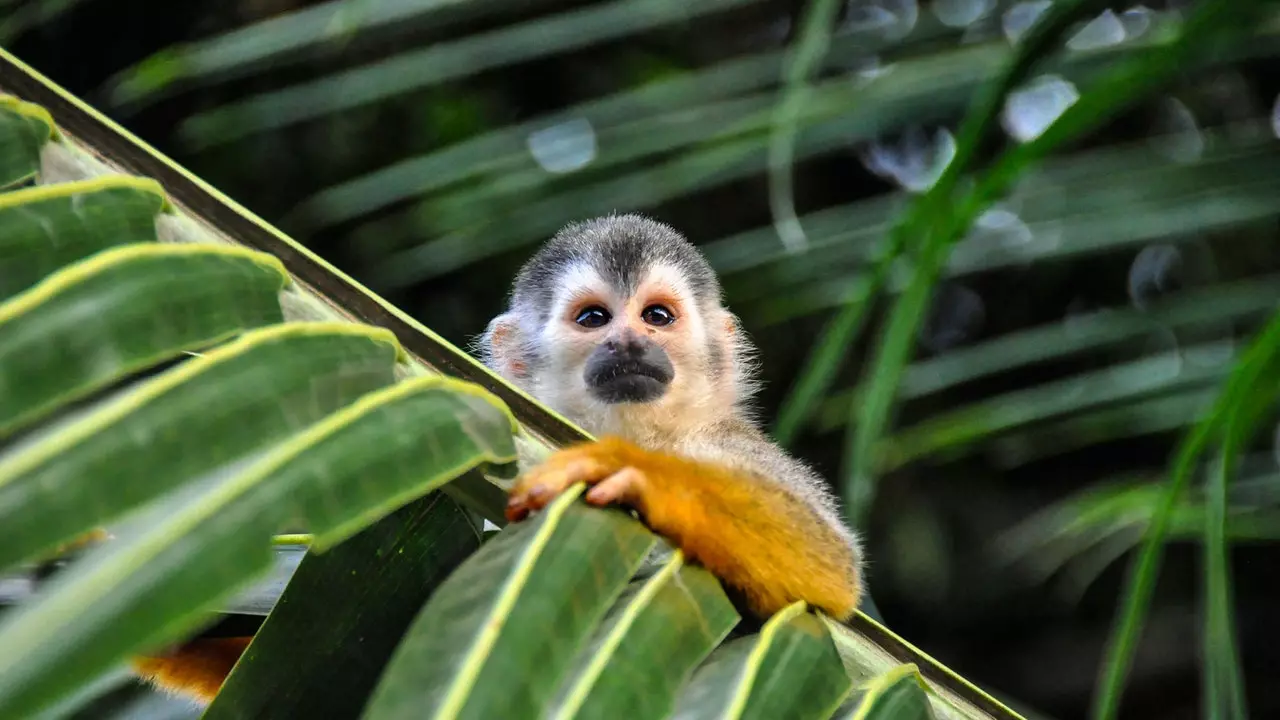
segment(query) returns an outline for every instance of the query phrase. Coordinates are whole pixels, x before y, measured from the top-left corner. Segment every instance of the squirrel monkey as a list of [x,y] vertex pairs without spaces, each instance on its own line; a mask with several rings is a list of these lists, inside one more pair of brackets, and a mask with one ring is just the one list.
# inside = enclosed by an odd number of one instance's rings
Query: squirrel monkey
[[[591,485],[584,499],[594,505],[620,504],[638,512],[644,522],[739,593],[750,610],[763,618],[800,599],[842,621],[855,611],[861,596],[860,551],[856,538],[842,523],[824,483],[813,471],[775,445],[754,425],[746,405],[754,390],[752,348],[722,301],[719,281],[701,253],[671,227],[633,214],[570,224],[543,246],[517,274],[508,311],[491,321],[477,344],[483,361],[497,373],[599,437],[599,441],[562,449],[521,477],[510,492],[506,516],[516,523],[577,482]],[[210,703],[250,638],[201,638],[163,656],[134,660],[135,671],[163,688]]]
[[856,538],[842,523],[824,483],[813,471],[775,445],[753,424],[746,404],[754,390],[750,345],[722,301],[719,281],[701,253],[673,228],[637,215],[608,216],[565,227],[525,264],[516,279],[508,311],[491,321],[479,344],[486,363],[502,376],[599,437],[599,441],[563,449],[519,479],[510,494],[506,518],[516,523],[579,481],[590,485],[584,499],[594,505],[620,504],[636,510],[645,523],[742,595],[749,610],[766,617],[799,599],[843,621],[857,608],[861,593],[860,552]]

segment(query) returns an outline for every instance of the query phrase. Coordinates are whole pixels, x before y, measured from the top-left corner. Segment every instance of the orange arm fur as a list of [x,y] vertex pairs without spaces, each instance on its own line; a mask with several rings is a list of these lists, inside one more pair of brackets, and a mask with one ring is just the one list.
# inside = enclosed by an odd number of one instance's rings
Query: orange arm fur
[[165,691],[190,697],[203,705],[210,704],[253,637],[222,637],[218,638],[200,638],[187,643],[170,653],[158,656],[135,657],[130,664],[136,674]]
[[598,506],[617,502],[635,509],[652,529],[670,540],[688,556],[744,595],[750,609],[765,617],[800,599],[842,621],[856,609],[862,589],[853,548],[817,517],[814,511],[783,484],[714,464],[643,449],[625,440],[612,437],[560,451],[522,478],[511,492],[507,517],[514,521],[549,502],[554,496],[580,481],[593,486],[586,495],[587,501]]

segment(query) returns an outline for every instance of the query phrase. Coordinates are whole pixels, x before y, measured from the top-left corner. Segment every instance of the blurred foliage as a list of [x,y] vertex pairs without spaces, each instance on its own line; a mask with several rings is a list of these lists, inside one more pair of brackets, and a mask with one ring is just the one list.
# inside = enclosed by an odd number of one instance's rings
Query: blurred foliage
[[[688,233],[723,275],[728,300],[760,345],[766,385],[759,404],[777,437],[840,483],[868,536],[871,587],[888,624],[962,674],[1051,716],[1077,717],[1115,694],[1094,691],[1103,665],[1113,686],[1131,665],[1122,716],[1175,717],[1280,713],[1280,693],[1262,680],[1280,658],[1267,589],[1278,496],[1269,490],[1280,459],[1274,345],[1260,332],[1280,301],[1279,7],[1273,2],[1154,1],[1143,4],[1034,0],[629,2],[385,0],[190,2],[158,21],[148,3],[1,1],[0,42],[461,346],[500,308],[509,278],[538,242],[568,220],[613,211],[646,211]],[[1127,634],[1109,647],[1113,624]]]

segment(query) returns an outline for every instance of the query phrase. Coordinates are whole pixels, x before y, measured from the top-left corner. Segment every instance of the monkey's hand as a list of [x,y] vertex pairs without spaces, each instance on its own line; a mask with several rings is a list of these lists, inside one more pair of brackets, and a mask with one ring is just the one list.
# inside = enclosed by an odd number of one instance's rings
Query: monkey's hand
[[846,619],[856,608],[861,590],[855,550],[786,485],[718,465],[646,450],[624,440],[610,437],[560,451],[522,477],[511,491],[506,515],[514,523],[543,507],[569,487],[580,482],[591,486],[584,498],[592,505],[620,504],[635,509],[649,526],[730,586],[742,592],[751,610],[765,617],[800,599],[838,619]]

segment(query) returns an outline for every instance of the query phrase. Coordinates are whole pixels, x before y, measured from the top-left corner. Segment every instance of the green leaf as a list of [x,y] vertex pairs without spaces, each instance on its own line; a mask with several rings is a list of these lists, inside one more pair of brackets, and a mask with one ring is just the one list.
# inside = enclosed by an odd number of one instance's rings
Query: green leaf
[[39,553],[194,478],[234,462],[352,402],[365,392],[393,383],[397,345],[389,332],[352,324],[318,324],[279,325],[245,334],[241,339],[187,362],[122,393],[98,408],[0,456],[0,569]]
[[517,62],[529,60],[626,36],[647,28],[661,27],[745,4],[751,0],[710,0],[693,6],[667,0],[616,0],[498,29],[447,43],[440,43],[357,68],[221,106],[186,119],[179,131],[193,145],[204,147],[369,104],[441,82]]
[[[769,100],[771,92],[744,99],[736,98],[691,112],[684,109],[645,119],[631,118],[624,128],[592,128],[601,152],[591,162],[592,173],[605,173],[591,182],[553,179],[526,150],[527,132],[500,130],[503,157],[477,152],[499,138],[488,135],[438,151],[343,185],[341,201],[328,205],[329,191],[307,202],[302,212],[317,212],[329,222],[387,205],[392,197],[430,196],[412,207],[361,225],[352,232],[353,241],[371,253],[372,276],[383,289],[403,288],[511,250],[555,232],[566,218],[608,212],[621,207],[646,207],[757,173],[766,163],[767,128],[772,118],[769,103],[744,118],[721,119],[727,104],[747,106],[758,97]],[[863,85],[838,77],[815,86],[795,145],[797,158],[838,150],[907,122],[943,121],[969,98],[975,85],[997,68],[1009,49],[1003,40],[894,64],[894,70]],[[1067,76],[1095,75],[1134,50],[1128,45],[1114,51],[1066,55]],[[522,224],[498,223],[495,206],[521,212]],[[641,155],[653,155],[666,138],[666,150],[649,162],[636,164],[636,142],[647,148]],[[1262,53],[1260,41],[1240,44],[1238,54]],[[422,243],[424,222],[436,239]],[[1148,37],[1163,43],[1168,33],[1151,32]],[[456,162],[459,157],[478,157],[480,164]],[[626,165],[627,173],[607,173],[609,169]],[[550,119],[536,124],[535,130],[556,122]],[[343,207],[335,216],[329,208]],[[435,171],[425,179],[428,165]]]
[[200,41],[165,49],[118,73],[108,85],[111,103],[136,105],[163,96],[176,81],[185,81],[184,85],[235,79],[261,71],[266,62],[277,71],[291,64],[313,62],[323,55],[343,52],[349,45],[332,41],[340,34],[359,32],[362,37],[384,30],[396,30],[408,23],[427,24],[437,31],[491,10],[487,2],[475,5],[454,0],[384,0],[377,2],[330,0],[292,9],[288,12]]
[[[590,643],[582,650],[550,716],[554,718],[665,718],[671,713],[676,693],[695,667],[710,653],[740,619],[715,577],[702,568],[685,564],[682,553],[677,549],[653,575],[633,581],[608,614]],[[645,679],[636,683],[637,674]]]
[[931,417],[915,425],[909,426],[882,441],[876,449],[875,467],[884,473],[921,457],[964,447],[996,435],[1093,408],[1137,400],[1160,393],[1209,385],[1220,379],[1230,369],[1226,364],[1182,367],[1183,351],[1204,348],[1224,352],[1230,357],[1231,343],[1215,343],[1149,357],[999,395]]
[[875,678],[870,682],[856,689],[854,695],[831,717],[843,720],[934,720],[925,686],[917,668],[911,664],[902,664]]
[[274,609],[202,718],[206,720],[283,717],[357,717],[389,658],[424,602],[449,573],[480,546],[480,533],[456,502],[437,491],[390,515],[324,554],[307,553]]
[[849,348],[858,336],[872,304],[872,295],[882,282],[881,276],[888,269],[874,273],[868,277],[858,277],[849,286],[855,296],[823,329],[815,346],[806,357],[794,383],[781,405],[772,432],[779,443],[788,447],[794,442],[803,424],[823,397],[829,392]]
[[281,321],[279,293],[289,280],[281,264],[273,256],[229,246],[142,244],[112,249],[51,275],[38,285],[0,305],[0,335],[6,338],[0,349],[0,395],[7,399],[0,413],[0,438],[67,403],[180,353],[210,346],[247,329]]
[[[887,279],[894,262],[917,236],[937,204],[951,192],[961,174],[967,171],[985,137],[990,134],[1007,92],[1030,73],[1032,64],[1068,29],[1071,23],[1101,3],[1097,0],[1073,0],[1055,5],[1027,35],[996,78],[981,87],[958,133],[955,156],[930,191],[916,201],[889,235],[883,249],[878,252],[875,265],[854,283],[856,290],[824,332],[805,364],[793,391],[785,398],[777,430],[789,443],[818,400],[829,389],[848,346],[859,333],[875,295]],[[889,390],[895,388],[914,333],[914,320],[905,314],[928,298],[906,296],[900,300],[881,341],[881,362],[869,376],[867,402],[856,406],[862,421],[856,424],[859,429],[849,437],[854,460],[852,481],[846,481],[846,500],[854,517],[866,512],[868,471],[859,458],[868,453],[893,397]]]
[[40,170],[40,155],[45,144],[53,138],[54,124],[48,112],[36,105],[20,101],[10,96],[0,94],[0,191],[17,185],[37,176]]
[[[1070,322],[1055,322],[1008,334],[969,346],[952,349],[938,356],[918,361],[907,367],[901,379],[899,394],[901,400],[917,399],[959,385],[1028,365],[1060,359],[1164,329],[1174,330],[1212,322],[1234,321],[1257,316],[1272,309],[1280,299],[1280,276],[1271,275],[1239,282],[1179,293],[1144,310],[1133,309],[1105,310],[1072,318]],[[823,402],[818,427],[828,429],[842,425],[847,419],[847,407],[857,400],[859,390],[843,390]]]
[[[788,444],[820,398],[831,386],[849,345],[859,334],[876,293],[888,278],[890,270],[940,198],[949,195],[960,174],[967,171],[985,136],[990,133],[1006,93],[1030,71],[1031,62],[1068,29],[1069,23],[1085,14],[1099,0],[1070,0],[1052,8],[1029,32],[999,76],[980,89],[959,131],[955,154],[944,173],[926,195],[920,198],[892,231],[874,266],[855,282],[856,292],[829,324],[802,368],[798,381],[784,402],[776,430]],[[868,402],[857,406],[863,420],[856,425],[879,428],[879,415],[887,415],[892,396],[885,391],[895,387],[908,350],[907,340],[914,337],[914,327],[908,328],[899,309],[881,339],[881,353],[898,365],[895,369],[884,357],[868,385]],[[863,453],[869,455],[873,440],[867,437],[868,430],[859,430],[849,438],[854,454],[853,481],[847,481],[845,497],[850,512],[855,518],[866,512],[866,467],[858,464]],[[898,306],[910,308],[905,297]]]
[[364,713],[366,718],[539,718],[584,642],[657,540],[642,525],[620,511],[590,508],[578,500],[583,486],[575,486],[530,520],[508,527],[463,564],[429,600],[399,647]]
[[54,271],[109,247],[133,243],[156,241],[156,218],[166,202],[162,187],[152,180],[122,175],[110,175],[92,180],[41,186],[0,195],[0,254],[6,270],[0,276],[0,302],[27,289]]
[[[1004,233],[975,228],[953,250],[945,268],[950,278],[1018,266],[1068,260],[1106,252],[1120,252],[1157,239],[1177,242],[1180,236],[1254,222],[1280,213],[1273,202],[1280,173],[1280,150],[1274,142],[1238,142],[1214,132],[1204,139],[1213,149],[1192,164],[1171,162],[1146,142],[1092,151],[1050,161],[1026,176],[1007,202],[1024,224],[1029,241],[1010,242]],[[908,198],[907,193],[893,193],[812,213],[803,219],[810,246],[801,252],[785,252],[772,231],[756,230],[717,240],[702,246],[734,304],[755,303],[762,322],[779,322],[852,301],[857,289],[849,286],[849,275],[875,260],[894,213]],[[1217,202],[1203,191],[1208,185],[1233,197],[1230,203]]]
[[[1163,479],[1142,474],[1137,478],[1123,476],[1104,479],[1089,488],[1058,501],[1034,513],[997,536],[993,549],[1004,562],[1019,563],[1028,571],[1031,582],[1043,582],[1073,563],[1063,578],[1063,590],[1076,599],[1103,570],[1137,544],[1164,497]],[[1280,524],[1274,523],[1275,508],[1280,507],[1280,474],[1271,473],[1236,479],[1231,484],[1232,504],[1225,514],[1224,536],[1232,543],[1280,539]],[[1208,515],[1206,500],[1192,497],[1181,500],[1170,520],[1168,539],[1203,542]]]
[[827,627],[841,661],[848,675],[861,683],[865,683],[906,663],[916,666],[929,684],[928,699],[934,715],[943,718],[961,717],[1020,718],[1011,709],[865,614],[858,612],[846,623],[837,622],[824,615],[818,616]]
[[696,673],[681,693],[673,718],[719,718],[726,720],[789,718],[829,718],[845,697],[852,685],[825,625],[801,603],[796,603],[774,615],[758,634],[733,640],[717,649]]
[[1115,627],[1109,638],[1091,714],[1100,720],[1108,720],[1116,714],[1125,677],[1130,667],[1154,589],[1171,520],[1200,456],[1236,409],[1250,401],[1256,385],[1280,355],[1280,312],[1273,315],[1237,363],[1213,407],[1188,433],[1178,447],[1162,499],[1151,518],[1141,548],[1131,564]]
[[205,481],[145,509],[123,536],[88,555],[30,603],[6,615],[0,625],[0,645],[8,651],[0,659],[0,716],[22,716],[48,705],[131,654],[164,645],[186,635],[231,594],[271,566],[270,537],[282,527],[300,525],[314,534],[314,550],[322,551],[462,473],[488,464],[514,462],[514,420],[500,401],[472,384],[430,375],[412,379],[367,395],[291,438],[248,467],[233,465]]
[[44,0],[37,3],[19,3],[17,7],[0,13],[0,43],[11,46],[25,33],[32,29],[52,24],[62,15],[86,0]]
[[1193,387],[1160,392],[1154,396],[1126,402],[1120,406],[1092,408],[1061,420],[1051,421],[993,438],[988,447],[1002,468],[1010,468],[1048,457],[1057,456],[1099,443],[1108,442],[1182,429],[1195,423],[1212,406],[1218,390],[1212,386]]
[[[421,195],[439,196],[442,189],[458,185],[467,197],[457,205],[487,207],[515,188],[527,190],[547,184],[547,174],[527,150],[528,134],[574,118],[589,122],[600,150],[591,167],[621,167],[642,157],[689,153],[696,156],[722,155],[715,141],[751,133],[746,157],[760,162],[739,163],[732,178],[763,170],[776,93],[767,90],[780,76],[785,62],[778,51],[740,57],[564,109],[555,114],[504,127],[421,156],[413,157],[329,188],[306,201],[304,215],[321,226],[347,221]],[[1004,62],[1010,50],[1002,40],[953,50],[931,52],[895,60],[893,73],[854,84],[841,77],[816,83],[802,111],[803,130],[797,137],[797,155],[805,156],[867,138],[904,123],[944,119],[967,101],[975,86]],[[649,163],[616,179],[619,189],[628,188],[627,205],[651,206],[659,198],[705,186],[704,179],[725,181],[725,172],[700,178],[694,171],[710,164],[706,158],[687,164]],[[878,28],[848,30],[829,48],[827,68],[843,70],[878,50],[896,46]],[[1102,67],[1133,50],[1128,46],[1122,50],[1070,55],[1060,63],[1069,77],[1078,77],[1078,70]],[[921,28],[931,23],[928,15],[922,14],[912,40],[938,40],[939,32]],[[827,121],[819,134],[831,140],[810,144],[819,121]],[[728,114],[730,108],[751,112],[742,118]],[[771,245],[779,246],[772,228],[768,229]],[[422,240],[416,232],[411,238],[414,244]]]

